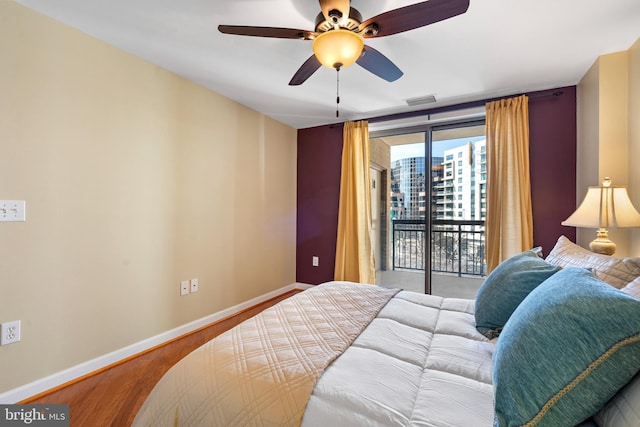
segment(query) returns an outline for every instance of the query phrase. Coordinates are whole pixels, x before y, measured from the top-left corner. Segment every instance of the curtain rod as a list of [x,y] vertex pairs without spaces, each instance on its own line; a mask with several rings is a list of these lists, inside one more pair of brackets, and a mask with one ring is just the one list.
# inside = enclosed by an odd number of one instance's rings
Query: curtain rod
[[529,99],[534,99],[546,97],[555,96],[560,96],[564,94],[564,91],[560,90],[555,91],[550,93],[546,93],[533,95],[524,94],[527,95]]
[[556,97],[564,94],[564,90],[556,90],[552,92],[530,95],[526,93],[498,97],[494,98],[468,102],[460,104],[442,107],[437,107],[430,110],[422,110],[395,114],[384,116],[369,118],[369,122],[375,122],[391,120],[402,118],[414,117],[421,115],[453,111],[468,108],[483,106],[488,102],[515,97],[523,95],[527,95],[531,99],[535,99],[552,96]]
[[[421,110],[375,117],[360,119],[361,120],[367,120],[371,123],[418,116],[422,115],[453,111],[468,108],[483,106],[488,102],[515,97],[523,95],[527,95],[529,99],[535,99],[549,97],[557,97],[564,94],[564,90],[556,90],[552,92],[531,95],[524,93],[499,97],[494,98],[468,102],[460,104],[442,107],[437,107],[433,109]],[[329,125],[330,128],[342,126],[343,122],[339,123],[334,123]]]

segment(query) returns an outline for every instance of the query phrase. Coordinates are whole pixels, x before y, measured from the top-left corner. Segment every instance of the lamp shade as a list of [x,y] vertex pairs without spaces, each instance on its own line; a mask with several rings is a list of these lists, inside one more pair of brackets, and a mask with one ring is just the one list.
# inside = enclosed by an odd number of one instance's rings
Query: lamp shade
[[640,227],[640,214],[634,207],[624,187],[610,187],[610,180],[605,179],[602,187],[589,187],[586,195],[583,201],[576,211],[568,218],[561,225],[589,228],[615,228]]
[[314,39],[312,47],[315,55],[320,63],[329,68],[343,68],[353,64],[362,54],[364,45],[364,41],[360,35],[348,30],[339,29],[335,29],[322,33]]

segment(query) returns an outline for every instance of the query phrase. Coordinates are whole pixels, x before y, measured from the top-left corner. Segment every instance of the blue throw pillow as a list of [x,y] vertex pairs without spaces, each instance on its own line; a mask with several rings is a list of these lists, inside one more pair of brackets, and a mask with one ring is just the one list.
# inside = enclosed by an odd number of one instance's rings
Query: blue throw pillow
[[513,312],[532,290],[560,269],[559,267],[549,264],[538,255],[540,248],[535,248],[511,257],[499,264],[489,275],[479,289],[475,302],[475,317],[477,330],[490,339],[498,336],[503,327]]
[[576,425],[597,413],[640,369],[640,301],[600,281],[588,270],[570,266],[555,274],[531,292],[515,311],[505,326],[495,348],[493,357],[495,404],[495,426],[565,426]]

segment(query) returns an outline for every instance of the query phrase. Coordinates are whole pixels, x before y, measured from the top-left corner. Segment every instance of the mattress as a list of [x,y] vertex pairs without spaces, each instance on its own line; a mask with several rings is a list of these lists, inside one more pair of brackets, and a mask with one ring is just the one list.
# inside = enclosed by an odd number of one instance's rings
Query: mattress
[[491,358],[494,345],[474,329],[473,300],[445,298],[346,282],[328,282],[305,291],[277,304],[200,347],[169,370],[152,391],[134,421],[134,426],[230,426],[234,425],[373,426],[488,426],[493,425],[493,390],[491,382]]

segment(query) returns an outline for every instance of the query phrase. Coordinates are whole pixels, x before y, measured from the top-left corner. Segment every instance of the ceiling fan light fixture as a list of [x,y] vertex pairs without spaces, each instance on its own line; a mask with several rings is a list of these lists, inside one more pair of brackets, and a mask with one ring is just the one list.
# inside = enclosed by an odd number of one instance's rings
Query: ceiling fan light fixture
[[339,29],[335,29],[320,34],[313,41],[312,47],[315,55],[319,62],[326,67],[334,69],[347,67],[353,64],[362,54],[364,46],[364,39],[358,34],[348,30]]

